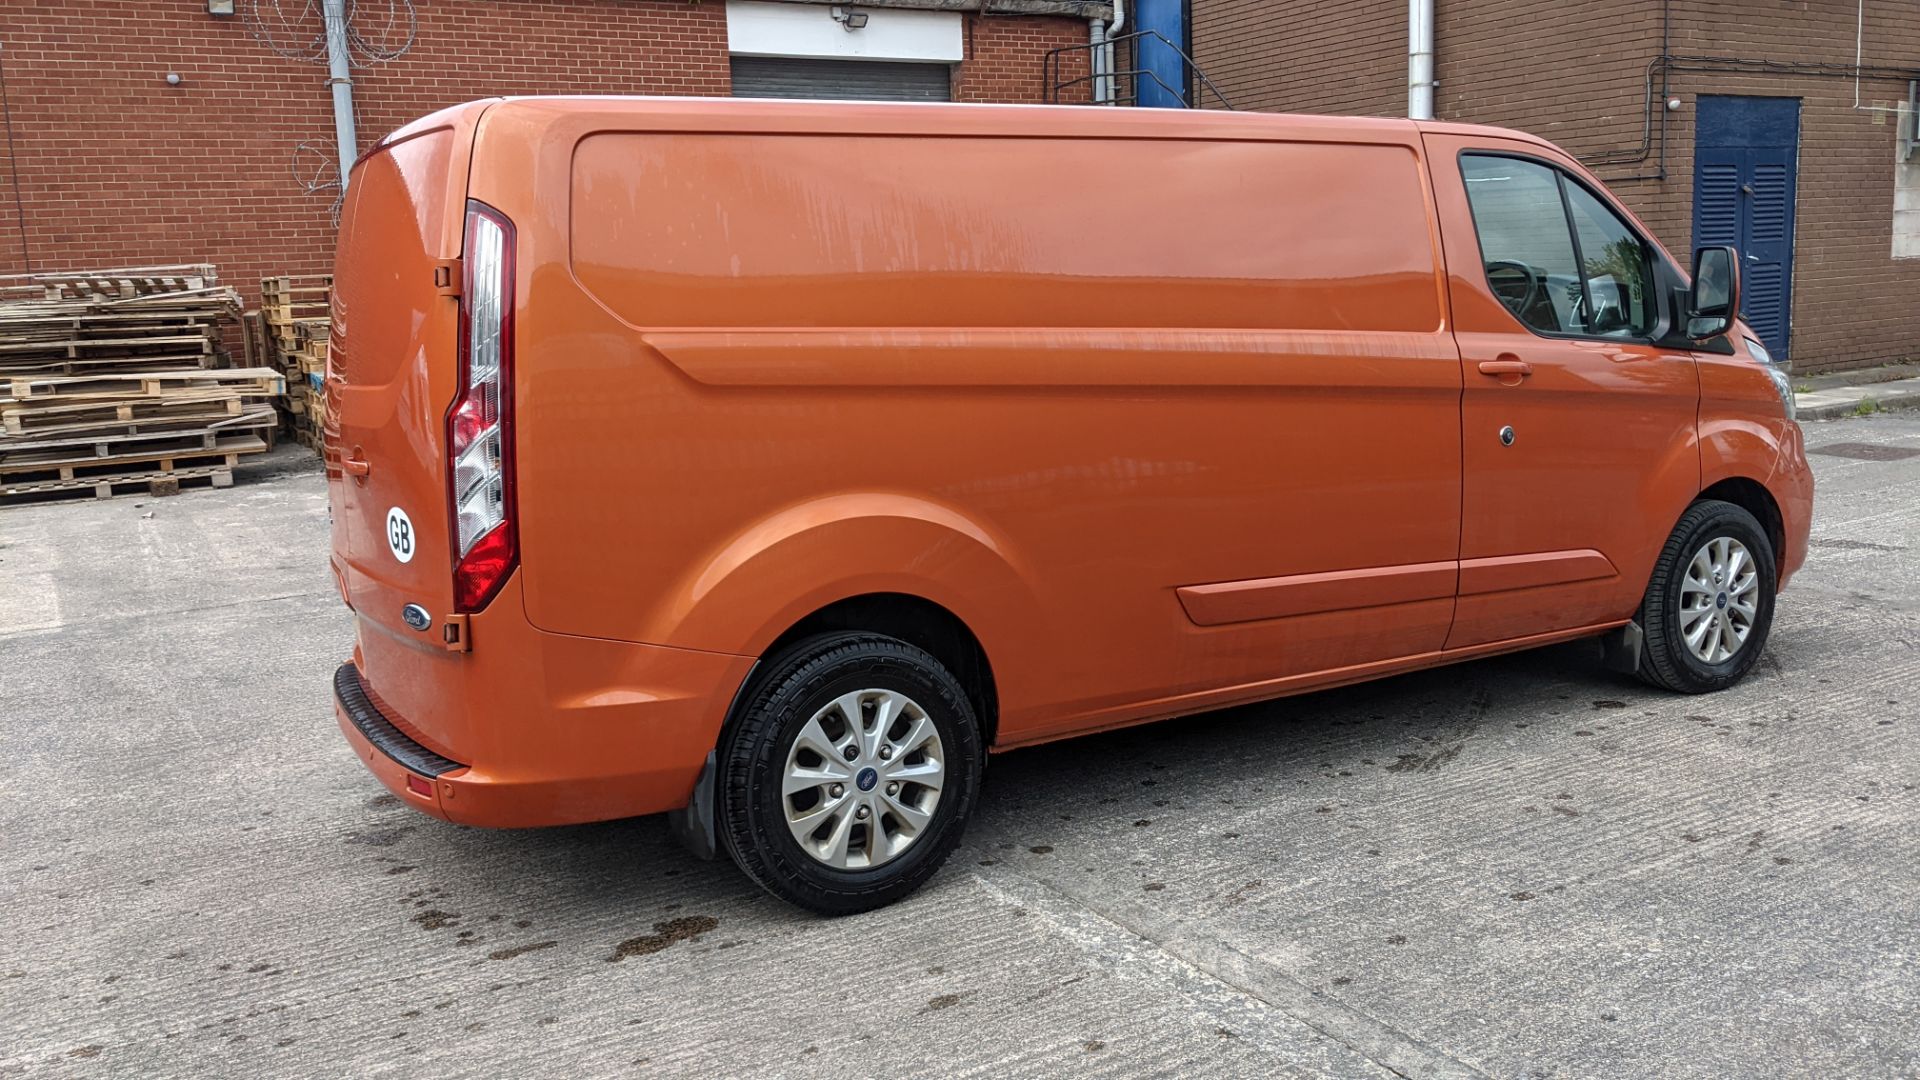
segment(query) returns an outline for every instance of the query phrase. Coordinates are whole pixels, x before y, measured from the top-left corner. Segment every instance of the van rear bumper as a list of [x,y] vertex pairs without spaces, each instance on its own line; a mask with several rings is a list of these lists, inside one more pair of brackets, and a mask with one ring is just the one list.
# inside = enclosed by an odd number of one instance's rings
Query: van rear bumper
[[360,735],[362,741],[408,771],[432,779],[469,766],[444,757],[421,745],[395,727],[369,698],[357,668],[350,661],[337,668],[334,678],[335,705],[339,719]]
[[383,785],[409,805],[432,816],[466,825],[517,828],[611,820],[673,810],[685,804],[720,730],[733,694],[752,665],[752,658],[539,633],[518,620],[499,620],[470,654],[404,649],[364,626],[354,659],[335,672],[333,697],[337,723],[355,754]]
[[[349,662],[336,671],[334,701],[336,719],[356,756],[389,791],[413,807],[443,820],[453,820],[441,805],[441,792],[453,796],[453,785],[468,769],[461,765],[452,770],[425,771],[418,767],[424,757],[445,761],[399,732],[366,698],[357,669]],[[351,679],[352,693],[346,692],[343,683]],[[408,778],[418,778],[411,785]]]

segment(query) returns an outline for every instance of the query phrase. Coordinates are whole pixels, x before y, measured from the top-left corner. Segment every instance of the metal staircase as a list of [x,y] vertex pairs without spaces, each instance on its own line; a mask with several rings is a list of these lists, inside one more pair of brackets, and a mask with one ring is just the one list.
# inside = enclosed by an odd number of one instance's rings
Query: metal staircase
[[[1143,83],[1155,86],[1183,107],[1208,107],[1209,98],[1221,108],[1230,110],[1235,107],[1180,46],[1157,31],[1145,30],[1118,35],[1099,45],[1091,43],[1052,49],[1043,58],[1044,101],[1051,104],[1062,103],[1064,96],[1086,86],[1095,104],[1136,106]],[[1143,44],[1155,50],[1163,49],[1178,59],[1185,86],[1170,86],[1162,74],[1140,64]],[[1097,72],[1095,62],[1100,50],[1111,48],[1116,70]],[[1068,61],[1078,55],[1084,55],[1084,60]],[[1069,76],[1068,71],[1086,72]]]

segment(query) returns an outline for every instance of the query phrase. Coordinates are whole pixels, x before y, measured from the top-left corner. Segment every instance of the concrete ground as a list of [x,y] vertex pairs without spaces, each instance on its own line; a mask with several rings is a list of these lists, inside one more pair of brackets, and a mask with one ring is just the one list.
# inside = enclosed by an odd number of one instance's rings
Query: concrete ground
[[1916,1076],[1920,1063],[1920,455],[1920,415],[1809,424],[1820,478],[1812,559],[1782,599],[1766,660],[1740,688],[1707,698],[1673,697],[1603,672],[1594,646],[1564,646],[998,757],[967,845],[927,890],[885,912],[824,922],[764,897],[728,865],[697,863],[671,845],[661,818],[548,831],[484,832],[441,824],[395,804],[347,752],[329,711],[329,675],[350,644],[349,619],[326,580],[324,485],[306,469],[213,492],[0,508],[0,1076],[1032,1076]]

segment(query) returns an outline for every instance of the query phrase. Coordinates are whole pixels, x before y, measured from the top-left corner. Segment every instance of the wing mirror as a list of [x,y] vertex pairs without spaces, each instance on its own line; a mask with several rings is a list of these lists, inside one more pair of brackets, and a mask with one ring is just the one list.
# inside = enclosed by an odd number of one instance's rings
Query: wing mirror
[[1692,283],[1688,296],[1686,333],[1688,338],[1698,341],[1716,337],[1728,331],[1739,310],[1740,295],[1739,258],[1736,249],[1730,246],[1699,247],[1694,253]]

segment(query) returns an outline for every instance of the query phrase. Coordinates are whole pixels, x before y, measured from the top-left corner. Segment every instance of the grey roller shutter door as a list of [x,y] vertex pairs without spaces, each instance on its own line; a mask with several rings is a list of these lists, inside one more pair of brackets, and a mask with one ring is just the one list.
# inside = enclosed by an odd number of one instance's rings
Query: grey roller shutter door
[[950,101],[951,67],[940,63],[914,63],[736,56],[732,58],[732,94],[737,97],[827,99],[836,100]]

